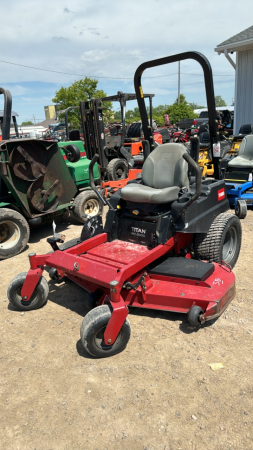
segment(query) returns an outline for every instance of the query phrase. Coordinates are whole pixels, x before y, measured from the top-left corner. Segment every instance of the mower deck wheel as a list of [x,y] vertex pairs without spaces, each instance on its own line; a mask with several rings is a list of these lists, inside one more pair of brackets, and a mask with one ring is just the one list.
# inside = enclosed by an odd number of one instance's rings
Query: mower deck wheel
[[200,326],[201,324],[200,318],[203,313],[203,312],[202,308],[196,305],[195,305],[191,307],[188,313],[188,321],[189,321],[191,325],[196,326]]
[[194,253],[196,259],[206,260],[209,262],[215,262],[220,263],[223,261],[228,264],[229,264],[232,269],[235,265],[239,255],[241,245],[242,233],[241,223],[238,217],[231,213],[221,213],[216,217],[207,233],[199,233],[195,235],[193,243]]
[[49,271],[49,276],[52,280],[57,281],[55,280],[59,280],[58,272],[56,268],[51,268]]
[[109,346],[104,343],[104,333],[111,316],[111,307],[108,305],[102,305],[90,310],[84,318],[81,326],[80,333],[82,343],[86,351],[93,356],[100,358],[108,357],[119,353],[124,350],[130,338],[131,332],[130,324],[127,317],[114,343]]
[[83,216],[86,215],[92,217],[96,216],[102,213],[103,206],[97,196],[93,190],[87,190],[78,194],[73,203],[73,214],[76,220],[77,220],[81,223],[85,223],[85,220]]
[[244,219],[247,215],[247,204],[245,200],[237,200],[237,205],[235,211],[236,216],[240,219]]
[[41,277],[29,301],[23,301],[21,295],[21,291],[27,275],[27,272],[23,272],[14,277],[10,284],[8,288],[7,295],[10,302],[13,306],[19,310],[27,311],[28,310],[35,310],[40,308],[46,303],[49,291],[49,287],[47,282],[45,278]]
[[109,174],[111,179],[114,181],[118,181],[118,180],[127,178],[128,174],[128,167],[127,163],[124,159],[120,158],[115,158],[110,161],[107,167],[107,170]]

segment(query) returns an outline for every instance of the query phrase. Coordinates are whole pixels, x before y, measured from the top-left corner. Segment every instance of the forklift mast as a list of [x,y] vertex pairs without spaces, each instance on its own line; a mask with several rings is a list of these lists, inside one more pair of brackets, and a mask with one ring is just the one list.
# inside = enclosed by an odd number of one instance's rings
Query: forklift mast
[[[86,156],[91,160],[96,153],[99,155],[98,163],[100,168],[102,179],[106,179],[108,161],[106,150],[107,149],[105,135],[105,131],[103,117],[103,110],[107,109],[102,106],[103,102],[112,102],[117,101],[120,103],[122,123],[122,133],[120,146],[123,146],[126,138],[126,102],[132,100],[136,100],[137,96],[133,93],[129,94],[119,91],[116,95],[100,98],[93,98],[87,101],[83,101],[79,102],[80,108],[82,125],[85,143]],[[155,94],[143,94],[143,98],[149,98],[150,122],[150,127],[152,130],[152,98]]]
[[145,140],[149,141],[151,151],[155,149],[155,144],[148,120],[144,99],[143,91],[141,83],[141,78],[143,73],[146,69],[180,61],[188,59],[192,59],[198,62],[203,69],[207,102],[208,113],[209,121],[210,139],[212,155],[212,160],[214,167],[214,175],[215,179],[220,179],[220,162],[219,157],[215,156],[213,152],[213,145],[218,143],[218,124],[216,118],[216,112],[214,95],[214,91],[212,71],[210,63],[205,56],[198,52],[191,51],[145,62],[138,67],[135,73],[134,80],[134,84],[141,117]]
[[99,155],[98,164],[100,165],[100,169],[102,178],[105,178],[107,163],[108,165],[108,160],[104,151],[105,145],[106,147],[104,125],[102,111],[102,99],[93,98],[88,101],[82,101],[79,103],[80,107],[81,116],[85,145],[85,149],[88,159],[92,160],[93,156],[97,153]]

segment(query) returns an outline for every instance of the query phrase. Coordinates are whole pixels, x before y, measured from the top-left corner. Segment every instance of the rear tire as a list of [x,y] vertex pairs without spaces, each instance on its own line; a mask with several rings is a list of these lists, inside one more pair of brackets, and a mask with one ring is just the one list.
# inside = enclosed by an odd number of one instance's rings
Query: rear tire
[[215,262],[220,263],[222,260],[228,264],[233,268],[235,265],[239,255],[241,244],[242,232],[240,220],[236,215],[229,213],[221,213],[216,217],[211,226],[208,233],[200,233],[195,235],[193,243],[195,258],[197,259],[206,260],[210,262]]
[[238,218],[240,219],[244,219],[247,215],[247,204],[245,200],[237,200],[237,205],[235,209],[235,213]]
[[131,332],[130,324],[127,317],[115,341],[112,345],[106,345],[104,341],[104,332],[108,324],[111,317],[111,309],[109,305],[103,305],[97,307],[89,312],[87,314],[84,318],[81,326],[80,333],[82,343],[86,351],[90,354],[99,358],[112,356],[124,350],[130,338]]
[[27,275],[27,272],[23,272],[14,277],[9,286],[7,291],[7,295],[10,302],[13,306],[19,310],[25,311],[30,310],[35,310],[40,308],[46,303],[49,291],[49,287],[46,279],[42,276],[39,281],[29,301],[23,301],[21,295],[21,291]]
[[30,235],[30,230],[29,225],[26,219],[18,212],[14,210],[6,208],[1,208],[0,211],[0,259],[3,260],[9,258],[18,254],[24,250],[28,242]]
[[111,179],[114,181],[116,181],[127,178],[128,174],[128,167],[127,162],[123,159],[119,158],[115,158],[108,163],[107,170]]
[[84,218],[84,214],[89,216],[92,217],[102,214],[103,205],[101,203],[94,191],[90,190],[86,190],[88,191],[84,191],[77,195],[78,196],[74,199],[73,206],[73,214],[76,220],[77,220],[81,223],[85,223],[86,219]]

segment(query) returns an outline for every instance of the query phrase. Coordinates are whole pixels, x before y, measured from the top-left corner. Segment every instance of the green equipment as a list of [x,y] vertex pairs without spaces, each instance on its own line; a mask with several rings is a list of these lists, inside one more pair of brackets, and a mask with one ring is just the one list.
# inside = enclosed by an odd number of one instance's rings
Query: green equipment
[[[83,215],[96,215],[102,210],[102,206],[94,192],[89,188],[89,174],[88,169],[90,161],[86,157],[82,141],[71,141],[59,143],[51,140],[25,139],[19,138],[16,125],[16,139],[10,139],[10,126],[12,114],[12,97],[8,90],[0,88],[0,94],[4,94],[4,110],[1,118],[2,138],[0,142],[0,259],[6,259],[16,255],[26,248],[30,235],[30,226],[40,224],[61,218],[72,209],[74,217],[80,222],[84,222]],[[94,179],[99,180],[99,172],[97,164],[94,170]]]

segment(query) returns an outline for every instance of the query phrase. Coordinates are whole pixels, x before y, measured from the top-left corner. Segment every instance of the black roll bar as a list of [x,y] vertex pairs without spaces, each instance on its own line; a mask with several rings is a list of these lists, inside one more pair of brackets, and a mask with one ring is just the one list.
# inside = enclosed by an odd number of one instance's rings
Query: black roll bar
[[211,66],[207,58],[199,52],[190,51],[145,62],[138,67],[135,73],[134,80],[134,85],[142,122],[145,140],[149,140],[151,152],[155,148],[154,143],[153,136],[148,123],[147,113],[143,96],[143,92],[141,82],[141,78],[143,73],[146,69],[158,66],[176,62],[189,59],[193,59],[199,63],[203,69],[208,111],[209,121],[210,139],[212,155],[212,161],[214,165],[214,178],[219,179],[220,177],[219,158],[213,156],[213,144],[217,144],[218,140],[217,132],[218,130],[218,126],[216,118],[216,112],[214,94],[213,78]]
[[4,94],[4,112],[3,116],[2,135],[2,139],[7,141],[10,137],[10,129],[11,119],[12,101],[12,97],[10,91],[1,87],[0,88],[0,94]]
[[79,109],[79,106],[70,106],[65,109],[65,121],[66,135],[68,140],[69,138],[69,134],[68,119],[68,114],[69,110],[78,109]]

